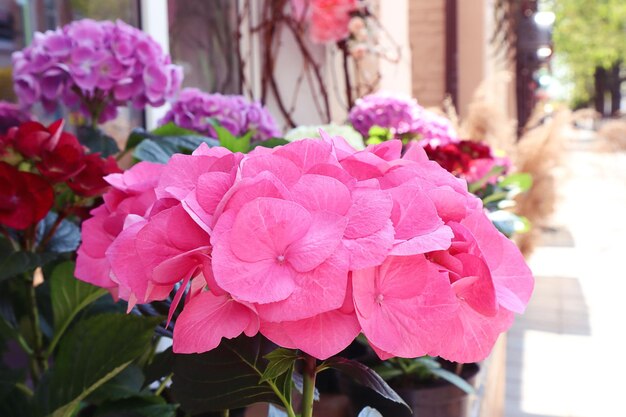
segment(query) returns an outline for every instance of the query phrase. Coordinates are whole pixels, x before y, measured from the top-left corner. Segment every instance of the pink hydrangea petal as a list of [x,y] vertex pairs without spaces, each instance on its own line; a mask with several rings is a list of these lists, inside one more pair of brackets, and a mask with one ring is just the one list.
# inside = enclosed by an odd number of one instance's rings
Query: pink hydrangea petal
[[423,162],[428,161],[428,157],[423,147],[418,144],[418,142],[412,141],[407,145],[404,155],[403,155],[402,159],[410,161],[419,163]]
[[415,357],[431,353],[446,324],[452,317],[457,308],[457,303],[446,275],[442,273],[422,256],[418,255],[410,257],[389,257],[380,267],[357,271],[352,273],[353,293],[358,320],[366,337],[379,348],[396,356]]
[[348,264],[346,254],[342,252],[333,255],[313,271],[296,274],[294,278],[297,287],[286,300],[257,306],[258,313],[262,320],[276,322],[298,320],[311,317],[324,312],[341,308],[345,298],[348,279]]
[[339,245],[343,236],[347,223],[347,218],[330,212],[314,212],[312,216],[312,220],[306,234],[301,238],[290,244],[285,253],[285,258],[290,265],[298,272],[304,272],[309,271],[317,267],[332,254]]
[[430,199],[435,204],[438,215],[445,221],[453,221],[458,222],[467,216],[467,201],[469,197],[468,195],[464,195],[459,193],[448,186],[445,186],[432,189],[427,192]]
[[262,321],[260,330],[263,335],[275,343],[286,348],[299,349],[318,359],[323,360],[337,354],[347,347],[361,331],[359,323],[354,314],[345,314],[338,310],[333,310],[304,320],[275,323]]
[[235,220],[235,214],[227,211],[218,221],[211,242],[213,246],[212,259],[213,274],[216,285],[240,300],[258,303],[267,303],[285,300],[295,289],[294,277],[296,272],[287,264],[279,265],[274,259],[256,262],[246,262],[241,260],[232,252],[231,248],[229,232]]
[[463,263],[463,276],[460,280],[453,282],[452,287],[457,297],[472,307],[476,311],[485,316],[494,316],[497,312],[498,308],[494,286],[489,269],[483,260],[479,257],[464,253],[461,253],[454,256]]
[[364,237],[375,233],[383,228],[386,224],[392,211],[393,203],[391,196],[388,192],[375,189],[359,188],[352,191],[352,204],[348,213],[349,222],[346,228],[345,236],[349,239]]
[[104,288],[113,288],[116,284],[110,277],[111,267],[107,257],[91,257],[83,245],[77,251],[78,256],[76,264],[75,273],[76,278],[96,286]]
[[343,246],[347,251],[350,261],[350,270],[357,270],[373,267],[381,264],[390,253],[393,245],[395,232],[391,220],[387,219],[383,227],[379,230],[367,236],[349,239],[345,237],[342,241]]
[[240,303],[225,295],[221,296],[214,295],[210,292],[204,292],[195,297],[187,304],[178,318],[174,330],[174,353],[202,353],[213,349],[218,346],[223,338],[231,339],[237,337],[246,330],[247,336],[251,336],[255,327],[258,332],[259,324],[258,318],[251,308]]
[[486,317],[477,312],[467,304],[461,303],[457,317],[448,323],[442,336],[440,345],[432,354],[448,360],[463,363],[483,361],[490,353],[499,335],[512,325],[514,314],[506,309],[501,308],[495,317]]
[[495,229],[482,211],[476,211],[460,223],[471,230],[490,270],[499,303],[507,309],[516,313],[523,313],[533,291],[534,281],[532,274],[519,250],[514,243]]
[[376,155],[366,150],[367,151],[361,151],[347,157],[341,161],[342,167],[353,176],[359,180],[364,180],[382,177],[385,172],[389,169],[389,163]]
[[332,156],[332,148],[330,144],[316,139],[299,140],[290,144],[276,149],[275,154],[288,159],[301,169],[301,171],[306,173],[313,167],[317,165],[331,163],[334,159]]
[[309,174],[302,176],[296,184],[291,189],[292,199],[307,209],[313,211],[329,211],[341,215],[345,215],[351,206],[352,201],[349,189],[342,183],[336,179],[328,176]]
[[393,208],[391,216],[396,232],[395,239],[409,239],[414,237],[431,233],[443,226],[443,221],[438,217],[436,207],[427,195],[416,182],[410,182],[394,188],[390,190],[393,197]]
[[115,188],[127,192],[140,192],[153,189],[157,184],[165,165],[148,162],[140,162],[128,170],[123,173],[119,173],[107,175],[104,179]]
[[375,145],[369,145],[366,149],[381,158],[387,161],[391,161],[395,160],[400,159],[403,145],[400,140],[391,140]]
[[308,211],[298,204],[290,201],[271,198],[260,197],[243,206],[239,212],[233,225],[230,239],[232,252],[242,261],[253,262],[263,260],[276,260],[278,256],[285,256],[290,245],[304,237],[311,227],[312,221],[311,216]]
[[390,255],[401,256],[407,256],[426,253],[428,252],[435,251],[445,250],[450,247],[450,243],[454,235],[451,229],[447,225],[443,225],[432,232],[406,240],[397,240],[389,253]]
[[274,154],[267,154],[265,155],[255,155],[244,160],[242,164],[242,174],[244,178],[253,177],[264,171],[272,173],[284,183],[288,186],[290,186],[296,183],[300,177],[301,171],[291,160]]

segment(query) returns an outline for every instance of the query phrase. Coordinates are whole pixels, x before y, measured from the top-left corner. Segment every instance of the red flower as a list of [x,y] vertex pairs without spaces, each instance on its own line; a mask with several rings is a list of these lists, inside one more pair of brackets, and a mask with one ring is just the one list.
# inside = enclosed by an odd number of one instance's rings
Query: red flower
[[87,197],[95,196],[103,193],[109,185],[103,178],[105,176],[109,174],[122,172],[113,157],[109,157],[105,159],[101,158],[99,154],[88,154],[83,159],[85,167],[67,182],[68,185],[76,194]]
[[0,224],[16,229],[24,229],[36,223],[44,217],[52,207],[54,199],[54,192],[51,186],[43,179],[39,176],[34,174],[20,171],[6,163],[0,161]]
[[54,149],[50,151],[46,150],[42,153],[42,160],[36,165],[42,175],[54,182],[60,182],[65,181],[71,177],[77,175],[85,166],[84,150],[82,146],[74,136],[68,133],[62,132],[58,143]]
[[40,157],[44,151],[52,151],[58,143],[61,135],[64,123],[63,118],[46,127],[38,122],[30,121],[23,123],[19,127],[10,129],[8,134],[8,138],[12,143],[15,149],[27,158],[31,158]]

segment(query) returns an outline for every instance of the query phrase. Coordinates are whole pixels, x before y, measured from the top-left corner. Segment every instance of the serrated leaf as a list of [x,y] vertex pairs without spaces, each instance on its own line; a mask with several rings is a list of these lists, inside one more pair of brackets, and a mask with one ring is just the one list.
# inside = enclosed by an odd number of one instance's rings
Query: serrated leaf
[[131,364],[113,378],[93,392],[89,397],[87,401],[94,403],[101,403],[105,401],[119,400],[133,397],[139,395],[144,382],[144,376],[140,367],[134,364]]
[[74,318],[80,311],[99,298],[107,293],[107,291],[84,282],[77,279],[74,275],[75,263],[70,261],[59,264],[53,271],[50,278],[50,293],[54,319],[54,326],[55,336],[62,334],[68,327]]
[[261,382],[275,379],[291,369],[293,369],[294,364],[298,357],[297,352],[290,349],[278,348],[263,357],[269,361],[262,375]]
[[405,406],[410,409],[403,399],[372,369],[359,362],[340,357],[333,357],[323,362],[321,366],[333,368],[352,378],[356,382],[373,390],[385,398]]
[[119,314],[103,314],[87,318],[77,323],[61,341],[54,365],[46,376],[46,383],[39,386],[36,393],[41,410],[46,415],[51,413],[55,417],[68,417],[72,415],[79,403],[98,388],[116,376],[149,348],[155,327],[162,319]]
[[88,126],[79,126],[77,129],[77,137],[80,143],[88,148],[91,153],[100,153],[102,157],[106,157],[117,154],[120,150],[117,144],[113,138],[107,135],[99,129]]
[[[282,405],[282,402],[273,390],[269,381],[260,382],[262,376],[268,361],[262,357],[276,347],[260,335],[253,338],[241,337],[231,340],[224,339],[217,348],[202,354],[175,354],[173,383],[172,388],[173,395],[186,412],[193,414],[230,409],[241,408],[256,402],[268,402]],[[284,396],[291,390],[291,372],[286,372],[278,378],[277,382]]]

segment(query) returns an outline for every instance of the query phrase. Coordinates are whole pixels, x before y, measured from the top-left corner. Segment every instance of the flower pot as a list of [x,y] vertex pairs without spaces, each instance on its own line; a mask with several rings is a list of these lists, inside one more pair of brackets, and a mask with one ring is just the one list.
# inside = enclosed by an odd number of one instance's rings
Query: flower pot
[[[397,417],[468,417],[475,396],[469,395],[455,386],[442,380],[438,380],[428,385],[418,385],[400,388],[392,385],[394,389],[405,401],[411,407],[412,412],[402,405],[390,401],[380,396],[367,388],[351,384],[349,389],[354,410],[360,410],[367,406],[374,408],[384,416]],[[479,368],[478,364],[466,364],[463,370],[462,377],[475,387]]]

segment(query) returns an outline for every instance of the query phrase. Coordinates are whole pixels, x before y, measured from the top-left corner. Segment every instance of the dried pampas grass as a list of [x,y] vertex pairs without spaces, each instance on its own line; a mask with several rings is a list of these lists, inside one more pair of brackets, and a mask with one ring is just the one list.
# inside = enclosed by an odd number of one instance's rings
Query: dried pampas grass
[[518,144],[517,155],[517,167],[519,171],[531,174],[533,178],[533,185],[531,189],[517,198],[516,213],[529,219],[532,224],[532,229],[527,233],[516,236],[516,242],[526,257],[530,255],[540,240],[542,227],[546,227],[550,218],[554,211],[557,200],[557,182],[555,168],[561,165],[561,160],[564,150],[564,133],[571,123],[571,112],[567,110],[560,110],[551,117],[539,111],[535,112],[528,124],[529,128],[525,131]]

